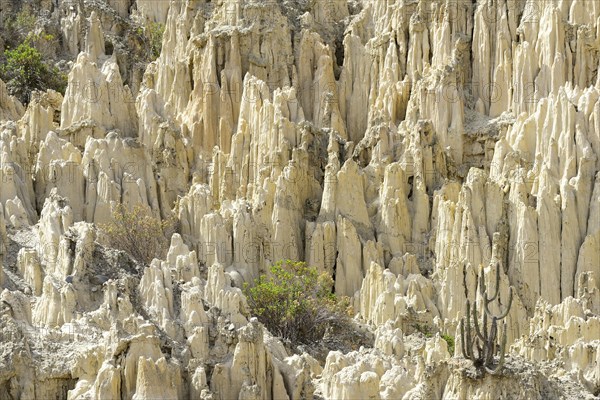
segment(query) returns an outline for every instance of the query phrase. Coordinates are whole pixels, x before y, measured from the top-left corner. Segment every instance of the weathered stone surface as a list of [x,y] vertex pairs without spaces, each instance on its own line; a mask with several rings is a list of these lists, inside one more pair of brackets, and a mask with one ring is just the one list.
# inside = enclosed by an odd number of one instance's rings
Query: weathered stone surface
[[[135,5],[112,1],[69,6],[39,5],[61,29],[63,51],[72,57],[66,93],[34,92],[26,108],[7,94],[6,84],[0,80],[0,266],[2,337],[8,337],[0,361],[0,392],[15,398],[105,398],[296,399],[320,396],[329,399],[490,398],[591,398],[600,392],[600,321],[600,125],[599,26],[600,9],[594,1],[550,2],[487,0],[388,2],[371,0],[292,2],[241,0],[210,2],[136,0]],[[242,289],[280,259],[304,260],[333,277],[335,295],[350,297],[356,324],[373,335],[372,347],[330,352],[323,365],[307,354],[291,354],[253,318]],[[96,243],[98,229],[119,203],[130,209],[139,204],[163,221],[174,217],[178,225],[165,258],[140,267],[126,255]],[[507,318],[506,363],[497,375],[481,375],[462,355],[458,323],[466,315],[466,301],[483,308],[478,277],[498,295],[490,312],[504,310],[511,286],[515,295]],[[148,21],[165,24],[161,55],[147,66],[132,67],[139,54],[135,27]],[[115,48],[126,42],[132,48],[129,62]],[[455,353],[450,354],[449,336],[454,336]]]

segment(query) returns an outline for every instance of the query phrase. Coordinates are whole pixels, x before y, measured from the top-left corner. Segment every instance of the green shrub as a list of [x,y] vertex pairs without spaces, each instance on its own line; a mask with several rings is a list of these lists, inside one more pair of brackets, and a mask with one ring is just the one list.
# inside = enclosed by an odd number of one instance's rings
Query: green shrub
[[31,44],[36,40],[44,40],[48,38],[41,38],[36,35],[29,35],[26,40],[13,49],[4,51],[5,62],[0,67],[0,76],[2,80],[6,82],[9,93],[15,96],[23,103],[28,103],[31,91],[53,89],[64,94],[67,83],[67,76],[55,67],[46,63],[43,59],[42,54]]
[[162,221],[158,218],[154,217],[144,206],[137,205],[130,210],[120,204],[115,209],[112,214],[112,219],[109,223],[100,225],[100,229],[102,230],[108,241],[110,246],[116,249],[124,251],[130,255],[137,261],[145,266],[149,265],[154,258],[164,259],[169,243],[166,237],[170,237],[175,230],[175,219],[169,219]]
[[144,33],[149,43],[150,47],[149,47],[152,59],[155,59],[159,57],[161,52],[162,46],[162,40],[165,29],[165,25],[160,23],[154,22],[149,22],[144,28]]
[[349,311],[349,300],[345,298],[338,298],[330,291],[334,281],[325,273],[319,273],[316,268],[307,266],[304,262],[286,260],[278,262],[271,267],[269,276],[264,275],[255,280],[254,287],[244,283],[244,292],[247,297],[251,312],[273,334],[295,343],[310,344],[321,340],[328,328],[335,329],[346,329],[350,327]]
[[448,346],[448,350],[451,356],[452,355],[454,354],[455,345],[455,342],[454,337],[446,334],[443,334],[441,337],[445,340]]

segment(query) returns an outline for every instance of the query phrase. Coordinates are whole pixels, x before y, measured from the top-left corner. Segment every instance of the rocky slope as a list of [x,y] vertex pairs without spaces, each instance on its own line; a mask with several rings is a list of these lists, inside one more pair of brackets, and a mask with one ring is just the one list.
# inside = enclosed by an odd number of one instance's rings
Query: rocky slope
[[[74,58],[65,95],[52,91],[34,94],[27,108],[10,96],[0,81],[0,253],[1,317],[0,399],[122,399],[173,398],[216,399],[517,399],[592,399],[600,393],[600,6],[594,1],[480,0],[350,1],[343,0],[109,1],[35,5],[51,9],[48,19],[61,27],[62,41]],[[304,260],[335,277],[335,293],[352,297],[357,323],[368,327],[374,345],[347,352],[331,351],[323,364],[300,349],[294,355],[250,316],[241,287],[282,258]],[[119,202],[129,208],[142,204],[159,218],[176,218],[181,229],[171,237],[168,255],[143,269],[121,252],[105,247],[97,229]],[[463,355],[459,323],[466,314],[467,299],[481,307],[485,299],[477,292],[484,283],[498,292],[491,313],[504,311],[512,288],[512,305],[506,319],[506,362],[497,374],[482,374]],[[138,73],[132,56],[137,50],[124,31],[138,17],[165,23],[161,55]],[[454,336],[456,344],[453,355],[442,335]]]

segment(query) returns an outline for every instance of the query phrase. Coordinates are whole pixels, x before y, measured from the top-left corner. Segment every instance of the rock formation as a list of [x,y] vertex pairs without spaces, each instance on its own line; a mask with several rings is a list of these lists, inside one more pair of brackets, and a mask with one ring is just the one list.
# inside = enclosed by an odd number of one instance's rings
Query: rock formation
[[[427,0],[390,2],[371,0],[260,1],[253,0],[153,2],[149,0],[111,1],[57,6],[54,15],[70,65],[66,92],[34,92],[26,107],[10,95],[0,80],[0,310],[1,327],[0,399],[192,398],[197,399],[392,399],[593,398],[600,394],[600,11],[595,1]],[[351,298],[355,326],[374,338],[369,345],[330,352],[320,359],[271,335],[252,315],[242,289],[280,259],[304,260],[332,277],[334,294]],[[140,204],[154,217],[178,222],[166,255],[143,266],[122,252],[105,246],[100,229],[119,203],[130,210]],[[489,315],[502,315],[513,300],[497,334],[506,341],[489,357],[504,360],[492,376],[464,358],[460,321],[470,321],[466,307],[489,307]],[[165,24],[160,56],[147,65],[135,61],[142,50],[133,27],[139,19]],[[489,305],[482,287],[497,295]]]

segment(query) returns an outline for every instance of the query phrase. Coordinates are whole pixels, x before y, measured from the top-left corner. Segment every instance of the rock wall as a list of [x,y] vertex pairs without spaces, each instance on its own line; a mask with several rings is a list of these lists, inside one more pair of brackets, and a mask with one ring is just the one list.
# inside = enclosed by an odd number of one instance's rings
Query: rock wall
[[[34,94],[26,108],[9,96],[0,80],[0,246],[3,334],[11,335],[6,353],[19,355],[0,363],[0,390],[10,398],[200,398],[204,399],[323,398],[590,398],[600,393],[600,319],[600,148],[599,7],[592,1],[422,0],[409,3],[368,0],[295,2],[250,0],[158,2],[142,0],[60,7],[63,41],[73,60],[64,97],[53,91]],[[323,366],[307,354],[292,355],[251,317],[242,288],[280,259],[304,260],[333,276],[335,294],[351,298],[356,320],[374,335],[374,347],[329,353]],[[507,362],[501,375],[480,377],[461,356],[459,322],[466,314],[466,299],[482,306],[477,275],[498,291],[498,307],[505,307],[511,286],[515,295],[507,318]],[[117,205],[142,205],[154,216],[178,221],[166,258],[140,267],[123,253],[104,247],[95,232]],[[141,72],[132,64],[139,49],[128,24],[137,17],[165,24],[161,55]],[[132,56],[125,61],[115,37],[129,38]],[[447,340],[451,335],[457,344],[452,355]]]

